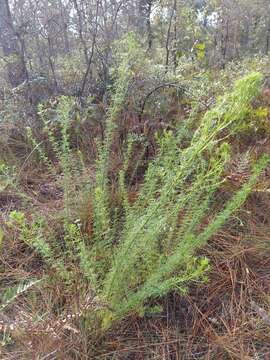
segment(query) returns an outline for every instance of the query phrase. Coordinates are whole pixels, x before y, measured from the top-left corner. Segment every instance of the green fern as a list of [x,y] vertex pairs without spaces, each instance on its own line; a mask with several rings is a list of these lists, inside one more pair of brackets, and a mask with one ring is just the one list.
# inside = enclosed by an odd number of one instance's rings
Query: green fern
[[17,298],[21,295],[25,293],[34,286],[41,283],[44,279],[36,279],[27,282],[23,282],[13,287],[9,287],[5,292],[2,297],[2,301],[0,305],[0,312],[4,310],[6,308],[11,304],[16,301]]

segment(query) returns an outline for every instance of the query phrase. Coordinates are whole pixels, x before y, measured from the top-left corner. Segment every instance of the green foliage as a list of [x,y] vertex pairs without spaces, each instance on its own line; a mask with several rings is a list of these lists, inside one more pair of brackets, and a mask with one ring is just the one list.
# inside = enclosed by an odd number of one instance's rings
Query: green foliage
[[[206,282],[211,268],[210,260],[199,253],[216,234],[230,232],[231,216],[236,219],[233,230],[242,225],[249,213],[243,206],[250,193],[254,193],[250,201],[270,191],[267,175],[256,185],[269,162],[269,157],[261,154],[263,147],[269,147],[267,137],[270,133],[269,110],[269,70],[270,26],[267,11],[269,0],[252,1],[248,0],[222,1],[218,0],[202,1],[155,1],[139,0],[140,5],[134,13],[134,2],[119,2],[119,6],[105,6],[98,0],[94,2],[84,2],[83,8],[75,2],[52,2],[43,16],[52,20],[39,23],[39,5],[35,16],[29,18],[31,2],[25,2],[24,10],[12,5],[10,24],[23,24],[21,16],[26,17],[29,28],[41,31],[20,32],[21,36],[13,40],[10,31],[2,31],[4,43],[13,42],[10,55],[0,57],[0,233],[0,249],[4,259],[1,269],[0,331],[4,334],[0,346],[1,356],[3,346],[15,356],[45,358],[47,353],[53,356],[88,358],[103,357],[101,351],[92,356],[92,345],[101,344],[105,331],[130,316],[152,316],[161,312],[160,298],[171,292],[186,296],[191,286]],[[22,311],[11,313],[9,306],[18,300]],[[120,38],[129,26],[141,36],[138,40],[132,32]],[[264,90],[258,98],[264,74]],[[262,214],[257,213],[251,227],[260,218]],[[16,82],[21,77],[21,85],[11,89]],[[23,274],[28,277],[28,281],[19,282]],[[250,266],[244,266],[247,280]],[[255,352],[260,351],[260,344],[255,344]],[[34,289],[33,298],[27,294]]]
[[0,228],[0,251],[2,248],[2,246],[4,238],[4,232],[2,228]]
[[258,133],[264,135],[269,135],[270,133],[270,126],[268,118],[269,111],[267,107],[260,106],[260,107],[254,110],[251,110],[250,115],[251,120],[250,122],[246,124],[246,126],[243,130],[247,133],[251,134]]
[[[60,172],[61,176],[57,177],[64,194],[64,219],[67,225],[72,217],[73,200],[74,196],[72,194],[77,183],[74,179],[83,176],[84,166],[80,151],[75,156],[71,151],[71,145],[70,141],[71,133],[71,115],[75,100],[70,97],[63,96],[58,99],[58,103],[55,110],[48,108],[41,104],[39,106],[38,113],[43,125],[42,133],[48,138],[44,141],[38,142],[29,126],[27,129],[27,133],[28,139],[32,146],[32,152],[36,151],[40,160],[47,168],[52,175],[57,176]],[[48,153],[52,150],[56,161],[51,161],[52,156]]]
[[200,61],[202,61],[205,57],[206,51],[206,47],[204,43],[199,43],[194,46],[196,50],[197,59]]
[[7,189],[8,187],[14,183],[15,179],[15,174],[14,176],[15,170],[15,168],[13,167],[8,166],[6,163],[2,162],[0,162],[0,193]]
[[127,90],[139,66],[138,56],[142,53],[133,35],[129,35],[120,45],[120,64],[114,74],[115,84],[107,114],[104,140],[99,146],[95,177],[90,189],[92,212],[91,217],[92,233],[84,236],[80,221],[74,222],[70,214],[72,182],[77,175],[72,158],[73,154],[70,139],[70,118],[71,100],[65,97],[61,98],[56,110],[61,132],[60,139],[56,138],[44,114],[44,128],[59,162],[63,180],[65,216],[63,227],[63,245],[47,241],[44,220],[39,218],[33,221],[27,221],[25,215],[19,212],[11,212],[9,224],[23,241],[40,255],[49,268],[53,269],[57,277],[67,285],[78,280],[78,274],[83,274],[84,284],[103,306],[98,308],[95,314],[89,314],[101,322],[101,328],[104,332],[116,322],[133,313],[140,314],[146,313],[148,300],[160,297],[171,291],[187,292],[190,282],[206,281],[206,275],[209,270],[209,259],[196,257],[196,251],[207,243],[210,238],[215,235],[237,209],[242,206],[268,162],[268,157],[264,156],[254,164],[252,175],[242,188],[225,203],[223,209],[217,210],[215,206],[215,195],[225,179],[224,171],[230,160],[230,145],[225,141],[241,131],[243,123],[247,122],[251,109],[251,102],[258,93],[262,80],[261,73],[252,73],[235,83],[234,90],[219,98],[213,108],[205,113],[192,136],[186,136],[189,123],[180,125],[176,131],[166,131],[156,139],[160,147],[154,159],[149,162],[135,202],[130,203],[128,195],[127,173],[131,160],[136,138],[130,135],[124,145],[122,166],[119,170],[115,186],[117,201],[113,201],[110,174],[110,155],[122,109],[126,101]]
[[42,281],[42,279],[37,279],[39,280],[32,280],[25,283],[20,283],[20,284],[13,287],[9,287],[5,292],[2,297],[0,307],[0,311],[2,311],[8,306],[12,303],[21,295],[25,293],[34,286],[36,285]]
[[[180,149],[177,136],[173,137],[172,133],[167,133],[162,141],[160,153],[149,167],[138,199],[127,214],[123,232],[118,242],[118,246],[114,251],[111,269],[105,278],[102,294],[113,310],[107,311],[102,315],[104,328],[109,327],[112,321],[123,317],[134,311],[138,311],[149,297],[160,296],[173,289],[203,275],[204,271],[204,265],[197,268],[186,267],[190,258],[198,247],[204,245],[207,240],[218,231],[232,213],[240,206],[248,195],[255,181],[268,162],[268,158],[262,158],[255,167],[253,175],[248,183],[227,204],[224,210],[219,213],[205,229],[200,231],[200,225],[210,211],[213,195],[222,182],[222,172],[229,159],[229,146],[224,142],[224,136],[228,137],[237,131],[239,124],[245,117],[248,112],[251,101],[258,91],[261,81],[261,74],[252,74],[236,83],[234,92],[221,99],[215,107],[205,114],[199,127],[189,145],[184,149]],[[182,221],[178,219],[180,213],[184,215]]]
[[27,127],[26,130],[27,138],[32,148],[32,152],[37,151],[39,159],[49,168],[52,173],[54,173],[54,169],[52,164],[42,146],[42,143],[38,143],[38,142],[34,135],[31,127]]
[[120,50],[116,55],[120,64],[117,69],[115,69],[113,73],[115,80],[110,107],[107,113],[106,123],[105,138],[104,143],[99,146],[99,151],[97,164],[96,179],[93,195],[94,213],[94,226],[95,238],[99,241],[103,238],[105,242],[110,241],[111,234],[110,231],[110,216],[109,201],[108,174],[109,156],[114,132],[117,128],[117,119],[120,115],[126,99],[128,89],[136,68],[142,56],[142,51],[133,34],[129,33],[118,45]]
[[32,223],[28,223],[25,216],[23,212],[15,211],[10,212],[10,219],[8,225],[16,231],[17,231],[19,235],[19,239],[24,242],[30,247],[36,251],[43,259],[49,268],[55,270],[58,276],[65,281],[69,279],[69,275],[62,260],[56,258],[49,244],[44,238],[44,231],[43,233],[45,223],[43,218],[39,218]]

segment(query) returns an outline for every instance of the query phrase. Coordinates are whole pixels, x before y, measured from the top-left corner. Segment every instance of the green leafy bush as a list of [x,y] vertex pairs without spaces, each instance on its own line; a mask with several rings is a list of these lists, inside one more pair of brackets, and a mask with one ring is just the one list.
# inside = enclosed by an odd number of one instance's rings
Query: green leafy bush
[[21,239],[41,255],[48,267],[55,269],[56,274],[68,284],[76,279],[72,264],[77,264],[85,280],[85,285],[102,305],[92,316],[101,321],[101,330],[105,331],[118,321],[134,313],[143,314],[149,300],[164,295],[173,290],[185,293],[190,282],[204,280],[206,271],[210,268],[206,258],[196,258],[196,251],[207,243],[210,238],[215,235],[237,209],[242,206],[268,162],[268,156],[263,156],[254,164],[252,174],[247,182],[224,205],[223,209],[217,211],[214,202],[216,193],[224,181],[224,170],[230,160],[230,146],[225,140],[237,133],[242,122],[247,119],[252,101],[259,91],[262,79],[260,73],[252,73],[237,82],[233,91],[219,99],[216,105],[203,116],[198,127],[189,143],[182,141],[186,131],[184,123],[176,132],[165,132],[159,139],[159,149],[154,160],[150,161],[135,202],[130,203],[128,199],[127,171],[134,142],[131,136],[127,143],[126,155],[118,175],[118,206],[111,198],[111,186],[109,173],[111,149],[118,120],[125,102],[129,84],[132,80],[137,63],[139,48],[133,36],[129,36],[125,41],[110,107],[108,111],[104,141],[100,143],[95,176],[90,192],[92,208],[93,233],[87,236],[82,233],[79,224],[73,222],[69,215],[71,191],[70,186],[74,178],[72,157],[69,139],[69,110],[70,102],[65,98],[61,100],[57,111],[61,120],[61,141],[57,143],[53,137],[52,142],[59,159],[64,177],[64,201],[66,212],[64,227],[64,246],[60,249],[55,240],[50,246],[43,235],[43,225],[39,222],[28,223],[22,213],[11,213],[11,225],[15,226]]

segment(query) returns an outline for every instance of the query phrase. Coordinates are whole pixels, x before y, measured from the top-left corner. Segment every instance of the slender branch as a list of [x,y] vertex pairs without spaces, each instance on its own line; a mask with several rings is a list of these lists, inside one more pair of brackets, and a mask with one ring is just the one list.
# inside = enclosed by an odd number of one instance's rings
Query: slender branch
[[176,5],[176,0],[174,0],[174,3],[173,8],[171,12],[167,34],[166,43],[166,60],[165,64],[166,68],[166,72],[167,72],[169,63],[169,58],[170,50],[169,46],[170,40],[171,30],[173,17],[174,17]]
[[88,61],[87,68],[83,78],[81,89],[80,89],[78,94],[80,98],[82,98],[85,90],[87,80],[90,72],[93,59],[94,55],[94,51],[96,42],[98,27],[98,17],[99,11],[100,1],[98,0],[96,4],[95,23],[95,30],[94,30],[92,42],[90,54]]
[[139,121],[141,121],[143,113],[144,113],[145,107],[147,103],[147,102],[152,95],[153,94],[157,91],[163,88],[168,87],[174,88],[181,91],[182,94],[185,90],[186,89],[182,86],[172,83],[165,83],[159,85],[150,91],[145,97],[142,103],[139,115]]

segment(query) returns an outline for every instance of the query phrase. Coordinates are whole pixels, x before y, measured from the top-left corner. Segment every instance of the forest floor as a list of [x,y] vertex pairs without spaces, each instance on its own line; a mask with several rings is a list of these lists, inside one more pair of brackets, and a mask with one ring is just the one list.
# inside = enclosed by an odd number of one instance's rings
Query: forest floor
[[[96,344],[96,359],[132,359],[136,360],[151,359],[251,359],[270,359],[270,297],[270,256],[269,233],[270,193],[255,191],[250,197],[245,207],[239,216],[231,220],[224,230],[217,235],[201,253],[210,259],[211,268],[207,284],[193,284],[186,297],[174,293],[158,302],[163,308],[162,313],[144,318],[132,317],[124,321],[110,331],[102,341],[102,345]],[[54,224],[57,220],[57,213],[63,208],[62,194],[54,179],[49,176],[32,172],[23,174],[21,181],[26,195],[32,199],[33,208],[23,209],[30,216],[35,208]],[[22,244],[10,242],[1,254],[1,261],[9,271],[5,273],[5,279],[31,277],[40,273],[39,262],[32,253],[28,252]],[[11,210],[21,210],[23,206],[19,197],[10,194],[1,194],[0,201],[2,222]],[[39,346],[48,352],[61,341],[68,346],[74,346],[74,334],[76,337],[76,329],[66,329],[62,335],[64,339],[58,339],[57,343],[47,344],[45,338],[40,340]],[[5,355],[2,359],[21,359],[16,351]],[[20,312],[20,303],[14,309],[11,318],[16,319],[16,311]],[[54,357],[53,350],[48,359],[64,359],[69,357]],[[34,354],[30,355],[22,358],[31,359]],[[265,176],[265,181],[270,181],[270,177]]]
[[[0,314],[0,332],[2,339],[0,343],[0,355],[3,360],[16,359],[87,359],[146,360],[237,359],[241,360],[270,359],[270,194],[269,190],[270,172],[267,168],[260,181],[260,186],[254,189],[245,205],[230,221],[208,244],[198,255],[206,256],[210,261],[211,268],[206,282],[192,283],[185,297],[176,291],[152,303],[163,309],[157,313],[140,317],[134,315],[120,322],[101,338],[91,343],[92,351],[89,358],[89,339],[81,337],[79,319],[60,326],[57,316],[57,310],[49,308],[49,295],[41,291],[42,304],[37,303],[37,308],[41,306],[48,310],[50,323],[42,328],[25,329],[29,315],[25,307],[24,296],[19,297],[16,302],[5,315]],[[5,223],[8,219],[8,214],[14,210],[22,210],[30,219],[33,213],[41,214],[57,233],[59,216],[64,207],[63,192],[59,186],[57,178],[32,166],[30,161],[30,166],[21,168],[18,173],[21,196],[12,190],[0,192],[0,223]],[[6,234],[0,255],[1,269],[0,284],[4,286],[11,279],[20,280],[43,277],[42,259],[11,234]],[[248,175],[249,170],[244,167],[233,167],[234,162],[238,162],[240,143],[240,155],[249,152],[256,154],[264,152],[270,153],[270,144],[269,135],[263,133],[257,138],[246,137],[236,144],[238,150],[227,175],[227,179],[217,200],[217,207],[222,205],[233,188],[239,189]],[[60,301],[63,289],[57,286],[50,292],[55,298],[54,304]],[[69,306],[67,294],[65,306]],[[23,199],[27,198],[27,207]],[[51,329],[56,329],[54,334]]]

